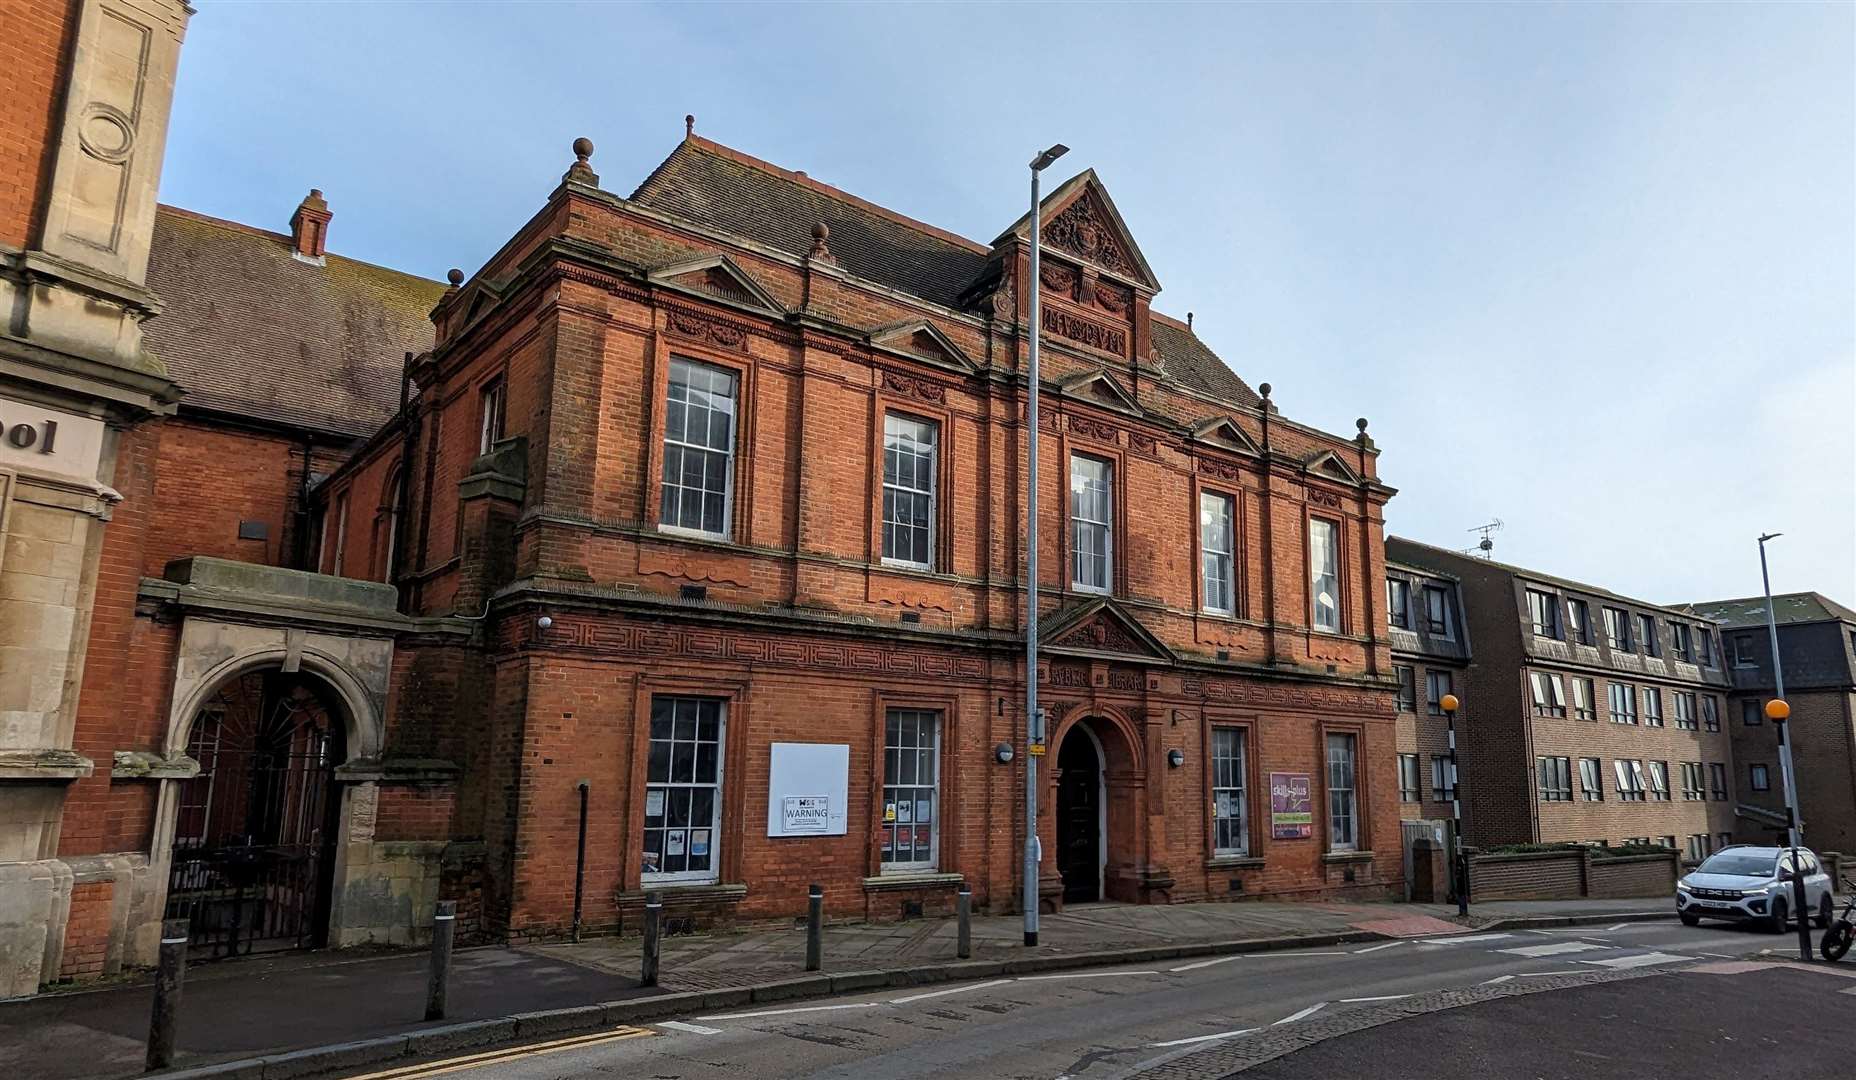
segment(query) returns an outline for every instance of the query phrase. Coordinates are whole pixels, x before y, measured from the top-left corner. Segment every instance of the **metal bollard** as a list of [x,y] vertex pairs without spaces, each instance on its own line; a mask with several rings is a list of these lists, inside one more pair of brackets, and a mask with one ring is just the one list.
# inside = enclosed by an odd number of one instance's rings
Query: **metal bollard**
[[662,903],[661,892],[646,893],[643,928],[642,959],[640,986],[650,987],[658,984],[661,943],[661,921]]
[[438,901],[435,908],[427,999],[424,1018],[429,1021],[443,1019],[446,1011],[448,983],[454,940],[456,903],[452,901]]
[[963,885],[957,892],[957,957],[963,960],[971,958],[971,889]]
[[147,1070],[151,1071],[168,1067],[173,1061],[181,1005],[187,948],[190,931],[190,919],[168,919],[163,922],[153,1008],[145,1062]]
[[816,883],[809,886],[807,925],[807,936],[805,966],[805,971],[817,971],[821,969],[823,894],[822,886]]

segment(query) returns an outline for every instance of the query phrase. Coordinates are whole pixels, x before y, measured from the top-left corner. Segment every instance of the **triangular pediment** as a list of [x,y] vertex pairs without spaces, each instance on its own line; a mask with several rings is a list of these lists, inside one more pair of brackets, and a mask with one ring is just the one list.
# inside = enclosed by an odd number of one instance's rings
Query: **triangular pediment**
[[916,320],[880,328],[869,333],[869,341],[873,347],[945,367],[971,372],[978,366],[941,331],[927,320]]
[[1303,471],[1309,474],[1352,485],[1359,483],[1359,478],[1333,450],[1324,450],[1313,455],[1304,462]]
[[1244,454],[1255,456],[1261,453],[1255,443],[1231,417],[1223,416],[1204,421],[1192,429],[1191,437],[1194,441]]
[[[1098,176],[1091,168],[1065,182],[1041,203],[1040,237],[1042,246],[1082,260],[1107,273],[1145,286],[1151,292],[1159,291],[1159,283]],[[1029,213],[998,237],[997,243],[1014,236],[1029,240]]]
[[658,285],[712,299],[721,300],[736,306],[779,315],[785,315],[785,307],[760,286],[726,255],[714,254],[661,267],[649,274],[649,280]]
[[1073,376],[1060,383],[1060,393],[1065,398],[1083,401],[1115,411],[1137,416],[1144,415],[1144,411],[1132,394],[1122,387],[1117,380],[1103,370]]
[[1100,598],[1079,605],[1059,615],[1044,629],[1042,648],[1062,652],[1108,653],[1158,661],[1172,661],[1176,657],[1161,641],[1112,599]]

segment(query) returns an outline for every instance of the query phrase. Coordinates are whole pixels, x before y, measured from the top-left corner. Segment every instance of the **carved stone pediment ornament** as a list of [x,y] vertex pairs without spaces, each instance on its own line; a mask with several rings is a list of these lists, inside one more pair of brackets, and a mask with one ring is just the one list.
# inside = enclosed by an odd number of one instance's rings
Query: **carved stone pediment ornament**
[[670,308],[667,312],[667,325],[674,333],[701,340],[706,340],[718,345],[731,348],[741,346],[745,336],[741,329],[733,325],[711,321],[690,313]]
[[939,404],[945,402],[945,388],[935,382],[885,370],[881,373],[884,389],[894,392],[901,393],[920,400]]
[[1136,277],[1139,272],[1115,238],[1113,226],[1107,221],[1093,198],[1086,194],[1076,200],[1044,227],[1042,239],[1053,247],[1070,253],[1118,274]]

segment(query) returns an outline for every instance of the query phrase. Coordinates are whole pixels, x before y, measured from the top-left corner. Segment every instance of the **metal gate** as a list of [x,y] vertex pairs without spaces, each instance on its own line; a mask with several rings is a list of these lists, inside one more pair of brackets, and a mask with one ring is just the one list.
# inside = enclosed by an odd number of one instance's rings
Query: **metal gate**
[[1401,824],[1401,843],[1404,877],[1404,900],[1410,903],[1413,895],[1414,860],[1413,853],[1415,842],[1419,839],[1429,839],[1441,847],[1445,839],[1445,822],[1429,820],[1403,820]]
[[320,946],[325,943],[337,805],[333,768],[341,759],[342,725],[303,678],[274,671],[253,673],[228,682],[195,718],[187,753],[202,765],[199,774],[181,785],[165,917],[190,919],[191,959],[213,959],[259,952]]

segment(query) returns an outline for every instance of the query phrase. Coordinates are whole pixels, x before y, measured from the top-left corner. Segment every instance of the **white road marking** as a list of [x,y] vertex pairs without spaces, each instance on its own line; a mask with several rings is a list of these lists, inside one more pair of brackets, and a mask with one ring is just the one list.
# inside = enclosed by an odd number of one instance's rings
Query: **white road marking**
[[1545,977],[1578,974],[1589,974],[1576,969],[1564,969],[1556,971],[1520,973],[1515,977]]
[[1412,996],[1408,994],[1400,994],[1398,995],[1389,995],[1353,998],[1349,999],[1340,999],[1341,1003],[1361,1003],[1399,1000]]
[[745,1019],[781,1015],[878,1007],[884,1002],[857,1002],[848,1003],[768,1010],[713,1016],[708,1019],[723,1020]]
[[1699,955],[1732,960],[1740,959],[1734,955],[1702,951]]
[[1407,943],[1403,940],[1396,940],[1376,945],[1354,951],[1356,955],[1370,953],[1398,946]]
[[1515,975],[1501,975],[1484,982],[1479,985],[1492,985],[1504,983],[1515,978]]
[[1168,969],[1173,973],[1200,969],[1229,962],[1243,958],[1244,954],[1234,954],[1196,962]]
[[998,979],[964,986],[912,995],[893,999],[888,1003],[898,1005],[1007,984],[1014,980],[1008,979]]
[[1497,950],[1503,953],[1535,958],[1570,953],[1610,949],[1614,946],[1603,945],[1577,941],[1568,941]]
[[1156,970],[1144,970],[1122,971],[1089,972],[1025,976],[1019,977],[1019,981],[1034,981],[1112,977],[1134,975],[1156,975],[1161,973]]
[[692,1023],[676,1021],[661,1022],[655,1026],[702,1035],[716,1035],[722,1033],[722,1029],[715,1028]]
[[1259,1028],[1248,1028],[1168,1041],[1156,1042],[1147,1044],[1149,1048],[1161,1048],[1178,1046],[1236,1037],[1251,1034],[1263,1029]]
[[1272,1026],[1279,1026],[1304,1019],[1322,1010],[1326,1006],[1327,1002],[1319,1002],[1275,1022]]
[[1428,938],[1419,940],[1419,944],[1434,945],[1462,944],[1507,939],[1513,935],[1505,933],[1488,933],[1482,934],[1442,938]]
[[1536,929],[1530,929],[1526,932],[1533,934],[1547,936],[1553,935],[1556,932],[1552,930]]
[[1294,952],[1266,952],[1249,954],[1253,959],[1276,958],[1294,958],[1316,956],[1340,956],[1349,955],[1344,951],[1298,951]]
[[1625,929],[1628,924],[1624,923],[1619,923],[1606,928],[1606,932],[1612,932]]
[[1606,967],[1615,970],[1623,970],[1691,960],[1689,956],[1656,952],[1652,952],[1645,954],[1601,960],[1577,961],[1581,963]]

